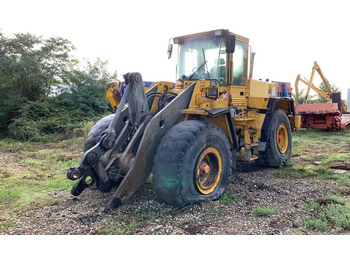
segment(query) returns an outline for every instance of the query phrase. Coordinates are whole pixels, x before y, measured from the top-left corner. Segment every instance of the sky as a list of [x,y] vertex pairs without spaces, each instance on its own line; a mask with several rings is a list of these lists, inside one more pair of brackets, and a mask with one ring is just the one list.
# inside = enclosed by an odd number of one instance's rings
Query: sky
[[[97,57],[110,62],[108,67],[111,72],[116,71],[120,75],[130,72],[140,72],[144,81],[175,81],[176,56],[169,60],[166,53],[169,39],[178,36],[217,29],[226,29],[249,38],[252,51],[256,53],[253,78],[289,82],[293,85],[298,74],[309,79],[313,63],[317,61],[329,82],[342,90],[342,98],[346,99],[349,80],[345,70],[349,57],[350,37],[347,31],[350,21],[347,1],[343,0],[322,1],[306,0],[283,1],[265,0],[195,1],[185,0],[169,1],[142,0],[134,1],[102,0],[96,1],[50,0],[3,0],[1,4],[0,29],[5,36],[10,36],[16,33],[31,33],[45,38],[58,36],[66,38],[72,42],[76,48],[74,55],[79,59],[85,58],[95,62]],[[322,80],[316,76],[313,83],[318,86]],[[302,83],[299,88],[307,88]]]

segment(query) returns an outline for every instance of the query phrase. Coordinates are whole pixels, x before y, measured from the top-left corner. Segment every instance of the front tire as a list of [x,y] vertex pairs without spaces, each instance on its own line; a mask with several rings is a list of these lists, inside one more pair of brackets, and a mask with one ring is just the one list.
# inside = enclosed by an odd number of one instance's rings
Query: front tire
[[90,149],[97,144],[98,140],[103,132],[107,129],[114,116],[114,114],[110,114],[110,115],[104,117],[98,121],[96,123],[92,128],[89,133],[87,138],[85,142],[84,148],[84,152],[88,151]]
[[153,176],[153,187],[160,199],[169,204],[177,207],[181,207],[200,202],[218,199],[226,190],[228,185],[232,158],[228,139],[223,131],[213,124],[204,121],[192,120],[181,122],[170,129],[163,137],[157,149],[152,170]]

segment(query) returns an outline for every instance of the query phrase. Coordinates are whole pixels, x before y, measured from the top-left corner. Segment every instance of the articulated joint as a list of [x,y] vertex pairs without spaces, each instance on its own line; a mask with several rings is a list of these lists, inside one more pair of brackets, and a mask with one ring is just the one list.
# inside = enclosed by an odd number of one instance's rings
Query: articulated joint
[[115,132],[112,131],[100,137],[99,141],[103,148],[105,148],[107,150],[111,149],[114,145],[116,137]]
[[127,73],[125,76],[125,84],[128,85],[129,83],[133,85],[134,83],[138,82],[142,82],[142,77],[140,73],[134,72],[136,73]]

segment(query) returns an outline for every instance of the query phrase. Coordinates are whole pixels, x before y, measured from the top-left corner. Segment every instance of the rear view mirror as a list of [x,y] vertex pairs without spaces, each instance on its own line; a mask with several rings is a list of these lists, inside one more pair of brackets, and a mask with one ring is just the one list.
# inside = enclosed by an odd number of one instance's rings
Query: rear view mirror
[[235,45],[236,39],[235,35],[227,35],[226,44],[226,52],[229,53],[234,53],[235,49]]

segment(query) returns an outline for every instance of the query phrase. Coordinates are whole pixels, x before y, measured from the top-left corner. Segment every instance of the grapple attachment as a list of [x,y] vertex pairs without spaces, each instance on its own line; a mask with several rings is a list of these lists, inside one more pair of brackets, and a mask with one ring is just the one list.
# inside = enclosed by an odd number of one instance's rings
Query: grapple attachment
[[[72,187],[71,193],[76,196],[81,194],[84,189],[96,183],[99,190],[103,192],[108,192],[116,185],[116,190],[111,200],[105,210],[117,207],[125,203],[130,196],[146,181],[151,172],[152,168],[154,155],[160,140],[167,130],[169,129],[177,122],[181,115],[181,110],[187,108],[189,104],[194,85],[190,85],[163,108],[152,115],[150,111],[154,101],[155,96],[149,95],[158,92],[158,85],[153,86],[145,95],[142,78],[139,73],[130,73],[125,76],[126,89],[114,117],[107,128],[101,135],[95,146],[85,152],[79,165],[68,170],[67,177],[72,180],[78,180],[76,184]],[[123,109],[127,101],[128,103],[127,107]]]

